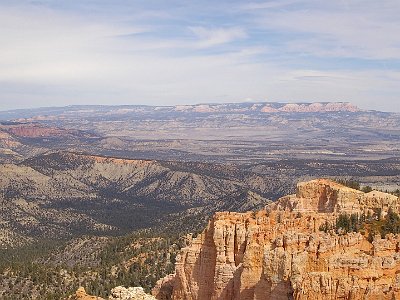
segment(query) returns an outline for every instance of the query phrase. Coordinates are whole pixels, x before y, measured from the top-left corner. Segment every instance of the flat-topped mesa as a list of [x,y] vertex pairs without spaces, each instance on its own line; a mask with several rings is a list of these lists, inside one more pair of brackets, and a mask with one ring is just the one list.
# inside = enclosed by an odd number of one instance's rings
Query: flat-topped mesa
[[379,209],[384,215],[388,210],[390,206],[394,211],[399,211],[399,200],[396,196],[386,193],[375,191],[367,193],[347,187],[329,179],[317,179],[306,182],[301,182],[297,184],[297,191],[295,195],[284,196],[267,208],[269,210],[282,210],[294,212],[329,213],[366,213],[369,211],[373,212]]

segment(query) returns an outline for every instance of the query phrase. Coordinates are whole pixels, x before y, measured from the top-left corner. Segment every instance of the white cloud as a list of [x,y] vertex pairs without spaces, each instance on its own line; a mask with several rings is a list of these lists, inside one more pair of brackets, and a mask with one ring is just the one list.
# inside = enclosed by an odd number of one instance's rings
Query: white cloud
[[297,1],[297,6],[282,10],[275,10],[267,9],[256,12],[259,25],[269,30],[295,34],[301,34],[301,36],[294,36],[292,40],[286,42],[287,52],[307,53],[316,56],[345,57],[368,59],[400,59],[400,20],[398,16],[400,12],[400,2],[388,0],[380,2],[362,1],[356,1],[326,2],[322,5],[316,5],[314,0]]
[[114,49],[116,37],[122,35],[143,32],[142,28],[128,27],[119,27],[107,24],[88,22],[83,19],[58,13],[45,9],[37,11],[25,11],[10,9],[1,9],[0,14],[0,31],[2,42],[0,50],[0,80],[14,80],[47,81],[51,82],[67,80],[74,80],[95,75],[102,70],[111,57],[107,57],[111,51],[117,51],[123,49]]
[[300,2],[298,1],[300,0],[275,0],[275,1],[255,2],[250,2],[245,4],[239,5],[240,9],[247,10],[272,9],[279,8],[280,8],[293,4]]
[[236,40],[243,39],[247,37],[247,35],[244,29],[239,27],[227,28],[209,28],[201,27],[195,26],[197,27],[189,27],[189,30],[199,39],[195,46],[202,48],[207,48],[213,46],[220,45],[232,42]]

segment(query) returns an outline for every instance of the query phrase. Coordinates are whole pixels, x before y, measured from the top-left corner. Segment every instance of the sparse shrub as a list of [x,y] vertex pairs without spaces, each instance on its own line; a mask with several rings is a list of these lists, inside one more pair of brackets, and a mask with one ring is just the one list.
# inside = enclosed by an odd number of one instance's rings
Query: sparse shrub
[[368,193],[372,191],[373,190],[372,187],[371,187],[367,185],[368,186],[364,186],[362,189],[362,190],[364,193]]
[[282,217],[281,213],[278,213],[277,216],[277,223],[281,223],[282,219]]
[[327,220],[322,224],[320,225],[319,230],[324,232],[327,233],[330,229],[331,231],[332,227]]

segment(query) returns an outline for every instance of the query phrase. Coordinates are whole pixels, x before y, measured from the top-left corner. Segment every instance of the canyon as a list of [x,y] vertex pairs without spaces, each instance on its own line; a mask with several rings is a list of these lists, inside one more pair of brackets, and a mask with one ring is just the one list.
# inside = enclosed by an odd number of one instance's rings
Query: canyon
[[[156,285],[154,292],[159,299],[248,298],[287,293],[288,297],[300,297],[299,288],[309,291],[317,285],[314,272],[325,272],[319,281],[328,281],[331,295],[343,295],[332,291],[344,271],[329,260],[341,251],[368,256],[367,270],[371,269],[369,260],[375,260],[375,227],[385,220],[390,207],[398,213],[397,198],[381,191],[396,193],[400,180],[400,114],[362,110],[348,103],[302,103],[251,102],[166,106],[74,106],[0,112],[0,297],[7,299],[58,299],[71,295],[82,285],[87,293],[107,300],[115,286],[142,286],[147,294]],[[343,213],[371,216],[362,228],[347,232],[333,228]],[[366,193],[335,184],[328,179],[339,181],[356,181]],[[388,277],[369,280],[369,291],[383,289],[379,282],[386,281]],[[297,271],[294,266],[305,257],[317,266],[307,264]],[[385,298],[398,287],[390,282]],[[364,292],[366,279],[360,277],[357,283]],[[393,249],[396,242],[387,234],[382,240],[389,240]],[[327,178],[318,183],[308,183],[312,178]],[[336,247],[325,251],[323,241]],[[349,266],[346,273],[356,276]],[[120,288],[121,295],[130,293]],[[325,255],[326,262],[319,260]]]

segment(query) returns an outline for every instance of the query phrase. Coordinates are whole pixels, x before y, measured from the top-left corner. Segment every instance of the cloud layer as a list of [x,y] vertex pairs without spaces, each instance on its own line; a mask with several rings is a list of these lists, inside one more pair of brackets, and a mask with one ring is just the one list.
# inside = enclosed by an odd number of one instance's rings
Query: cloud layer
[[364,108],[400,111],[400,34],[400,2],[390,0],[378,2],[353,0],[342,1],[291,0],[254,2],[234,1],[167,1],[127,1],[73,1],[57,4],[53,1],[0,1],[0,109],[40,106],[79,104],[177,104],[181,103],[242,101],[246,99],[280,101],[350,101]]

